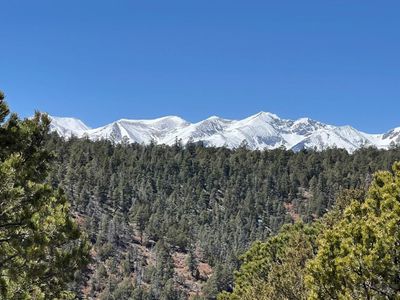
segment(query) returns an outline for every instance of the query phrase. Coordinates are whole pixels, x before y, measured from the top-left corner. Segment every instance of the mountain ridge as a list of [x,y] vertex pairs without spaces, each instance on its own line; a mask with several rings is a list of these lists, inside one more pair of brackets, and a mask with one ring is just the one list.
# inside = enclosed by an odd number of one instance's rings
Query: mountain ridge
[[64,138],[77,137],[86,137],[93,140],[110,139],[117,143],[122,142],[148,144],[152,142],[159,144],[173,145],[178,139],[184,144],[190,141],[195,142],[202,142],[207,146],[224,146],[230,148],[237,148],[245,141],[249,149],[272,149],[283,147],[289,150],[299,151],[303,149],[315,149],[320,151],[330,148],[342,148],[351,153],[360,148],[372,146],[381,149],[386,149],[393,145],[400,145],[400,127],[394,128],[385,133],[379,134],[371,134],[360,131],[349,125],[337,126],[327,124],[305,117],[294,120],[281,118],[275,114],[262,111],[240,120],[225,119],[217,116],[213,116],[195,123],[191,123],[177,116],[168,116],[152,119],[135,120],[131,119],[121,119],[97,128],[91,128],[78,119],[50,116],[51,121],[51,130],[56,132]]

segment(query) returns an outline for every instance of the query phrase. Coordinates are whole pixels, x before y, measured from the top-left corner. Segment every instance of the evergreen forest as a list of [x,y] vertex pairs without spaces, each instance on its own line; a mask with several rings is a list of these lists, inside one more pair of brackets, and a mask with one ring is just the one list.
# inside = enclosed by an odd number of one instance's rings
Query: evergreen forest
[[[95,254],[91,272],[84,274],[80,277],[87,296],[105,299],[184,299],[190,298],[215,299],[219,293],[236,291],[235,273],[254,251],[258,251],[259,243],[294,230],[286,224],[295,224],[294,228],[311,226],[333,209],[338,198],[348,191],[357,191],[364,196],[374,179],[374,173],[379,170],[390,170],[394,162],[400,160],[400,149],[394,148],[389,150],[363,149],[351,154],[339,149],[333,149],[320,152],[304,150],[296,153],[282,149],[267,151],[250,151],[244,146],[238,149],[212,148],[197,144],[180,145],[179,141],[172,147],[156,145],[114,144],[109,141],[91,141],[83,139],[64,140],[53,134],[48,140],[47,149],[57,154],[49,179],[52,185],[62,187],[72,204],[74,213],[81,221],[82,228],[88,235]],[[313,234],[308,246],[306,238],[302,238],[290,249],[296,253],[304,247],[316,248],[317,233]],[[290,296],[267,296],[262,299],[303,299]],[[243,256],[250,247],[249,253]],[[253,296],[247,299],[257,299]]]

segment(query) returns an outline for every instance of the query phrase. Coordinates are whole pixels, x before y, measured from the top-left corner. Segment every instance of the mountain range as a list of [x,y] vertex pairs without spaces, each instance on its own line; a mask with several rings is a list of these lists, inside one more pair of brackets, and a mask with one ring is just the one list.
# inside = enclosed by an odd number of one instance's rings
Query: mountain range
[[304,149],[311,149],[322,150],[330,148],[342,148],[352,152],[363,147],[375,147],[383,149],[400,144],[400,127],[391,130],[383,134],[368,134],[349,126],[335,126],[326,124],[307,118],[302,118],[295,120],[283,119],[274,114],[266,112],[261,112],[241,120],[230,120],[214,116],[196,123],[191,123],[177,116],[170,116],[149,120],[136,120],[122,119],[98,128],[90,128],[79,119],[51,116],[51,130],[66,138],[73,136],[80,137],[86,137],[92,140],[110,139],[117,143],[122,142],[148,144],[152,142],[159,144],[173,145],[177,140],[185,144],[190,141],[195,142],[201,141],[207,146],[224,146],[230,148],[237,148],[245,142],[250,149],[274,149],[280,147],[297,151]]

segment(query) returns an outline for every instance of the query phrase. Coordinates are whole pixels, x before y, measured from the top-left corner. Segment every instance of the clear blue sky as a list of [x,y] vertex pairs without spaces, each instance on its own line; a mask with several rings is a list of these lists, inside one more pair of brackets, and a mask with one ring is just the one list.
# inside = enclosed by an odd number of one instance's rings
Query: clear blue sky
[[382,132],[400,125],[400,1],[370,1],[366,0],[320,1],[230,1],[217,0],[209,1],[150,1],[28,0],[10,1],[0,0],[0,89],[4,90],[13,109],[23,116],[31,115],[36,108],[54,115],[79,117],[91,126],[99,126],[120,118],[150,118],[168,115],[178,115],[192,122],[214,115],[229,118],[242,118],[262,110],[275,113],[285,118],[309,117],[337,125],[350,124],[359,129],[369,132]]

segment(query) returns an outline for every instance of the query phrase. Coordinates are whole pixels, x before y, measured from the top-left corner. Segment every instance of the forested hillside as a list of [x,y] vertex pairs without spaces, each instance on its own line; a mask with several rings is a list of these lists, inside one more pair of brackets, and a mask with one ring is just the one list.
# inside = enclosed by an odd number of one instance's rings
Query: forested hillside
[[48,179],[53,186],[61,186],[72,203],[74,213],[93,245],[92,252],[94,259],[88,272],[75,274],[76,283],[75,290],[80,296],[97,297],[104,299],[184,299],[189,296],[214,299],[220,291],[233,291],[233,274],[240,266],[239,257],[257,240],[264,240],[279,231],[283,224],[301,220],[307,223],[321,216],[331,208],[338,194],[344,189],[355,188],[363,190],[371,183],[373,171],[390,169],[394,161],[400,160],[400,149],[396,148],[388,150],[362,149],[350,155],[345,150],[333,149],[321,152],[311,151],[292,152],[281,149],[266,151],[249,151],[245,146],[232,150],[224,148],[206,148],[198,144],[166,146],[129,144],[114,144],[108,141],[93,142],[85,139],[71,139],[67,141],[51,134],[46,147],[57,155]]

